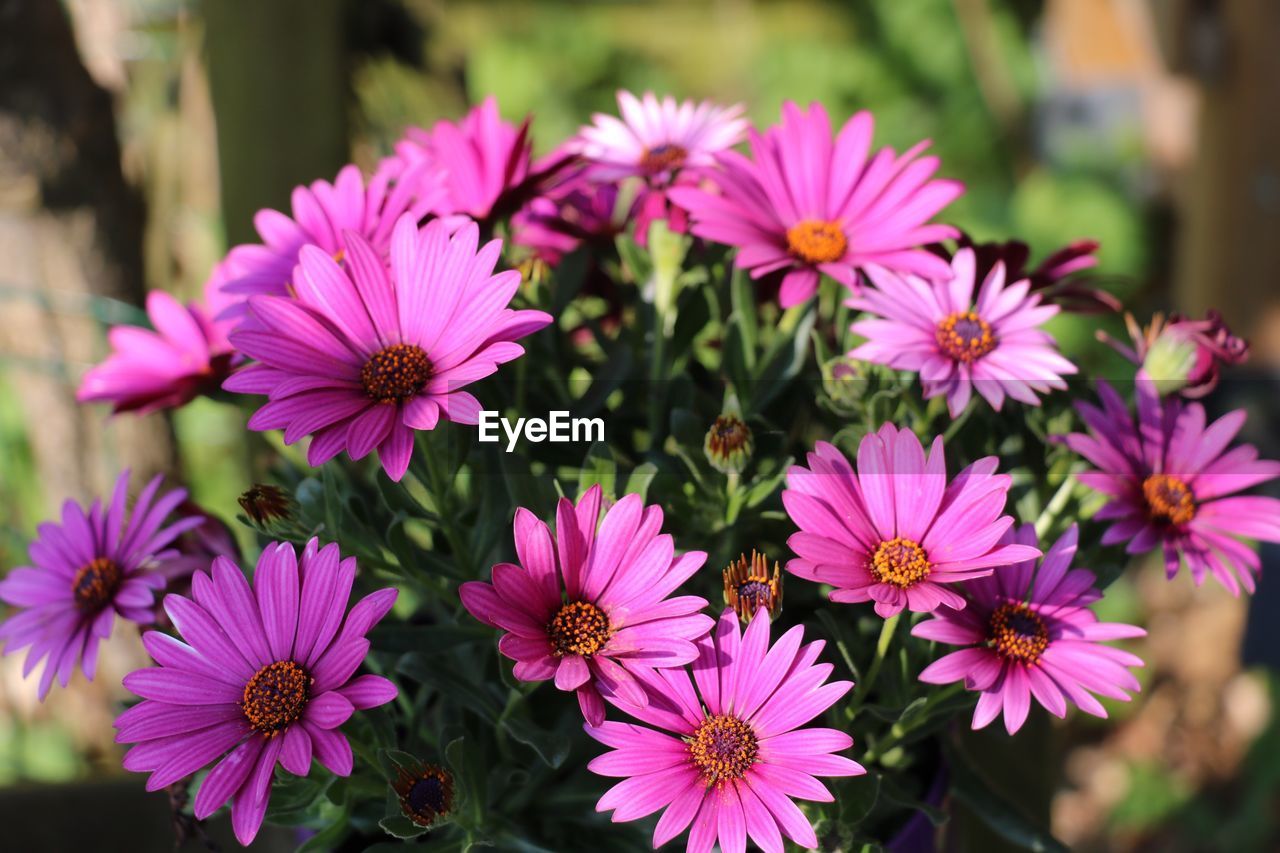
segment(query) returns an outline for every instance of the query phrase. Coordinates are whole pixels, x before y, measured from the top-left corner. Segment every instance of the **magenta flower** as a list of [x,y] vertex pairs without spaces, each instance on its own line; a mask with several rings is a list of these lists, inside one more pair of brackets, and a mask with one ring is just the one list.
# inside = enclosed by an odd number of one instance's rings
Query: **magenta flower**
[[915,276],[899,276],[872,267],[867,271],[875,287],[850,300],[848,305],[874,315],[854,323],[851,330],[868,339],[848,356],[919,373],[926,399],[945,394],[952,418],[958,416],[968,403],[975,388],[998,412],[1007,396],[1029,405],[1039,405],[1037,394],[1067,387],[1062,377],[1076,373],[1078,368],[1059,354],[1054,339],[1040,327],[1060,310],[1059,306],[1042,304],[1040,295],[1030,294],[1026,279],[1007,285],[1003,264],[995,263],[974,299],[975,271],[973,250],[959,249],[951,261],[951,280],[929,282]]
[[65,688],[77,663],[90,681],[95,675],[99,642],[110,635],[116,614],[139,625],[154,622],[154,593],[166,586],[165,564],[178,554],[171,546],[179,535],[203,522],[198,516],[164,523],[185,499],[185,490],[177,489],[156,497],[162,478],[157,475],[142,491],[130,512],[127,508],[128,471],[119,476],[110,503],[94,502],[86,513],[75,501],[64,502],[61,525],[46,521],[38,527],[38,538],[30,545],[31,566],[16,567],[0,583],[0,599],[20,610],[0,625],[0,641],[5,642],[5,655],[30,647],[24,665],[24,677],[45,661],[37,692],[41,701],[47,696],[55,676]]
[[79,402],[111,402],[113,413],[133,411],[143,414],[184,405],[197,396],[217,390],[230,371],[234,356],[223,324],[217,323],[203,306],[193,303],[183,306],[171,295],[162,291],[151,291],[147,297],[147,312],[155,330],[122,325],[111,328],[107,336],[113,350],[110,356],[85,374],[76,395]]
[[477,251],[478,228],[469,223],[451,238],[439,219],[418,230],[412,213],[399,219],[391,240],[389,270],[372,244],[354,232],[346,233],[346,258],[342,266],[317,246],[302,247],[295,298],[256,296],[249,299],[253,322],[237,329],[230,338],[239,351],[261,363],[235,373],[224,385],[227,390],[268,395],[269,400],[248,422],[252,430],[283,429],[286,444],[312,434],[307,460],[316,467],[345,450],[356,460],[377,449],[382,466],[392,480],[401,480],[413,452],[413,431],[433,429],[440,418],[475,425],[481,407],[475,397],[460,388],[490,375],[525,351],[514,341],[552,322],[545,312],[507,308],[521,282],[518,271],[493,272],[502,243],[495,239]]
[[650,696],[647,706],[629,705],[623,697],[613,701],[619,708],[657,729],[617,722],[585,726],[588,734],[613,750],[591,761],[587,767],[599,775],[624,778],[599,799],[597,811],[613,810],[613,822],[634,820],[665,809],[654,830],[653,847],[661,846],[692,824],[686,848],[691,853],[709,853],[718,840],[722,853],[743,853],[748,837],[765,852],[782,853],[783,835],[807,849],[818,846],[812,826],[791,798],[828,802],[834,798],[816,776],[853,776],[865,773],[864,767],[835,753],[853,746],[851,736],[831,728],[800,728],[839,700],[854,685],[847,681],[827,682],[833,665],[814,663],[824,644],[821,640],[802,646],[803,627],[795,626],[770,647],[769,619],[762,612],[741,636],[735,611],[725,609],[714,634],[701,639],[691,681],[685,668],[652,671],[643,678]]
[[489,96],[457,123],[441,119],[430,131],[414,127],[408,129],[384,166],[394,174],[402,171],[413,174],[405,182],[424,183],[433,197],[429,212],[446,218],[454,228],[464,216],[490,227],[494,220],[512,214],[535,195],[541,183],[569,161],[561,152],[535,164],[532,159],[528,119],[518,127],[501,119],[495,98]]
[[419,220],[435,207],[443,191],[424,166],[380,170],[366,182],[357,166],[348,165],[339,172],[333,184],[320,180],[292,191],[292,216],[270,209],[259,210],[253,221],[263,243],[235,246],[227,256],[231,271],[221,291],[232,300],[221,316],[237,318],[245,312],[245,296],[259,294],[283,296],[290,294],[302,246],[315,246],[341,263],[346,256],[348,233],[358,234],[382,257],[386,256],[395,222],[407,212]]
[[822,105],[812,104],[806,113],[789,101],[783,107],[781,125],[749,134],[753,160],[731,150],[718,154],[721,170],[709,174],[719,188],[719,195],[702,188],[676,187],[668,194],[675,203],[691,212],[694,235],[739,248],[735,263],[755,277],[785,271],[780,294],[782,307],[800,304],[815,293],[823,272],[856,292],[859,288],[857,270],[868,264],[934,278],[949,278],[947,263],[919,246],[958,236],[954,227],[926,222],[963,192],[963,186],[955,181],[930,179],[940,163],[936,157],[919,157],[925,142],[899,156],[886,147],[869,159],[874,119],[865,111],[849,119],[833,142],[829,118]]
[[629,177],[641,177],[657,187],[669,184],[682,169],[707,169],[715,166],[715,155],[736,145],[749,127],[741,105],[721,107],[708,101],[698,103],[688,100],[678,103],[671,95],[659,100],[651,91],[638,98],[626,90],[618,90],[617,98],[622,118],[600,113],[593,114],[594,124],[583,127],[569,147],[592,165],[592,176],[601,181],[616,181]]
[[313,538],[298,557],[290,543],[271,543],[258,561],[252,589],[235,563],[220,557],[212,563],[212,573],[193,576],[193,598],[167,595],[164,607],[185,642],[152,630],[142,639],[158,666],[135,671],[124,678],[124,686],[144,699],[116,719],[117,742],[135,744],[122,761],[127,770],[151,773],[146,789],[153,792],[179,781],[216,761],[194,798],[194,816],[203,820],[229,800],[236,839],[246,846],[255,838],[266,813],[275,764],[300,777],[308,774],[313,757],[337,776],[350,775],[354,758],[348,741],[337,729],[357,710],[380,706],[397,697],[396,685],[376,674],[352,677],[370,649],[365,635],[388,611],[398,595],[393,587],[373,592],[346,611],[356,570],[355,558],[341,559],[336,543],[320,548]]
[[[1069,702],[1098,717],[1108,716],[1092,693],[1128,702],[1126,690],[1139,691],[1139,683],[1125,668],[1144,665],[1132,654],[1100,644],[1104,641],[1145,636],[1145,630],[1127,624],[1099,622],[1088,606],[1102,597],[1091,571],[1070,568],[1076,552],[1078,532],[1074,524],[1046,553],[1039,567],[1032,559],[963,585],[970,606],[961,611],[943,611],[912,628],[913,635],[938,642],[969,647],[942,657],[919,674],[922,682],[939,685],[962,680],[967,690],[981,692],[972,721],[973,729],[983,728],[1003,712],[1007,733],[1014,734],[1026,720],[1032,698],[1057,717],[1064,717]],[[1006,536],[1006,540],[1033,547],[1037,542],[1033,524],[1024,526]]]
[[944,585],[989,575],[997,567],[1037,557],[1041,551],[1023,544],[997,544],[1014,520],[1003,513],[1011,477],[996,474],[996,457],[979,459],[948,482],[941,436],[935,439],[927,459],[919,439],[911,431],[884,424],[878,433],[865,436],[859,445],[856,472],[836,447],[821,441],[808,456],[809,468],[794,466],[789,470],[783,505],[800,530],[788,539],[788,546],[798,555],[785,568],[799,577],[836,586],[830,600],[849,603],[874,601],[877,614],[886,618],[902,611],[930,612],[942,605],[961,610],[966,601]]
[[492,583],[468,582],[460,587],[461,602],[476,619],[505,631],[498,650],[515,661],[514,674],[522,682],[554,679],[557,689],[576,692],[585,719],[597,726],[604,720],[603,694],[643,705],[647,697],[637,680],[647,669],[683,666],[698,657],[694,641],[708,632],[713,620],[700,612],[708,602],[699,596],[668,597],[704,563],[707,554],[697,551],[676,556],[671,535],[659,533],[664,515],[658,506],[645,506],[638,495],[626,495],[607,511],[597,531],[602,492],[598,485],[587,491],[575,505],[566,498],[558,503],[554,543],[547,525],[521,507],[515,517],[515,542],[520,565],[504,563],[493,566]]
[[554,266],[582,243],[612,243],[616,235],[624,229],[630,210],[619,210],[620,191],[617,184],[596,182],[590,179],[584,167],[561,173],[544,191],[513,216],[511,221],[512,243],[530,250],[533,257]]
[[1249,346],[1245,340],[1233,334],[1218,311],[1210,309],[1203,320],[1194,320],[1175,313],[1166,320],[1162,314],[1156,314],[1147,328],[1140,328],[1132,315],[1126,314],[1125,319],[1133,346],[1126,345],[1100,330],[1097,337],[1140,368],[1139,380],[1153,380],[1161,393],[1178,393],[1189,399],[1203,398],[1216,388],[1223,367],[1242,364],[1248,360]]
[[1112,523],[1101,539],[1104,545],[1126,543],[1126,552],[1139,555],[1162,547],[1168,578],[1172,578],[1185,561],[1197,586],[1210,573],[1235,595],[1242,584],[1250,593],[1255,589],[1254,575],[1262,570],[1259,556],[1241,538],[1280,542],[1280,499],[1236,493],[1280,476],[1280,461],[1259,460],[1256,449],[1248,444],[1227,448],[1245,422],[1246,412],[1238,409],[1209,424],[1203,406],[1174,397],[1160,401],[1150,381],[1139,381],[1136,386],[1138,417],[1136,424],[1120,396],[1104,381],[1098,387],[1103,409],[1082,401],[1076,407],[1090,432],[1063,436],[1064,443],[1099,469],[1077,475],[1079,481],[1111,498],[1095,518]]

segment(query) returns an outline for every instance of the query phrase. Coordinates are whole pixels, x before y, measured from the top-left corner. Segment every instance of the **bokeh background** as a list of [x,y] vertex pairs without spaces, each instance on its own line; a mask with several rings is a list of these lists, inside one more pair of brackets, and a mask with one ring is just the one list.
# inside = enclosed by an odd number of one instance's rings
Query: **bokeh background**
[[[407,124],[430,124],[493,92],[509,120],[533,113],[537,148],[547,151],[596,111],[612,112],[617,87],[744,102],[758,124],[775,121],[782,100],[820,100],[840,119],[863,107],[876,113],[878,142],[900,147],[931,137],[946,174],[969,185],[946,217],[980,239],[1024,238],[1037,258],[1078,237],[1099,239],[1102,281],[1143,319],[1153,310],[1220,308],[1233,328],[1253,341],[1254,363],[1225,382],[1213,406],[1246,403],[1254,410],[1249,438],[1280,457],[1274,381],[1280,357],[1280,5],[1268,0],[859,0],[592,2],[491,0],[0,0],[0,572],[22,562],[36,524],[68,497],[93,497],[122,468],[165,472],[187,484],[196,500],[229,520],[256,469],[237,410],[201,400],[170,416],[107,418],[103,409],[76,407],[73,393],[82,371],[104,355],[107,324],[145,319],[137,307],[148,287],[194,298],[226,246],[253,239],[251,216],[261,206],[286,207],[293,185],[332,176],[345,162],[374,163]],[[1149,626],[1143,696],[1109,724],[1078,716],[1054,727],[1048,815],[1056,836],[1077,850],[1280,850],[1280,718],[1276,713],[1279,591],[1272,577],[1252,603],[1145,566],[1129,573],[1106,597],[1107,616]],[[136,634],[118,628],[92,685],[80,678],[39,705],[16,657],[0,660],[0,814],[22,821],[52,791],[85,793],[121,821],[143,782],[120,771],[110,723],[121,675],[144,662]],[[1067,349],[1104,374],[1125,372],[1093,338],[1099,326],[1119,330],[1118,319],[1062,318],[1055,330]],[[167,849],[164,805],[151,797],[161,827],[156,849]]]

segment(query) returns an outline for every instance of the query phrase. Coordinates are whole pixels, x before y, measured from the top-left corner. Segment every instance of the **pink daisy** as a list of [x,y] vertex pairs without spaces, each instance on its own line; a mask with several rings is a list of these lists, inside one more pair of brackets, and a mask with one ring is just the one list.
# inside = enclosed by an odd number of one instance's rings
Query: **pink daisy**
[[1106,382],[1098,385],[1102,408],[1081,401],[1076,406],[1090,433],[1074,433],[1063,437],[1064,443],[1099,469],[1077,475],[1081,482],[1111,498],[1094,518],[1112,523],[1101,539],[1104,545],[1126,543],[1126,552],[1137,555],[1162,547],[1168,576],[1172,579],[1184,560],[1198,586],[1209,572],[1235,595],[1242,584],[1251,593],[1255,588],[1254,575],[1262,570],[1259,556],[1241,537],[1280,543],[1280,500],[1262,496],[1244,496],[1237,493],[1280,476],[1280,461],[1259,460],[1256,448],[1246,444],[1228,448],[1247,418],[1244,410],[1234,411],[1209,424],[1203,405],[1173,397],[1160,401],[1150,381],[1139,381],[1136,386],[1138,418],[1135,422],[1123,400]]
[[495,97],[489,96],[457,123],[442,119],[429,131],[414,127],[407,130],[386,166],[393,173],[403,170],[413,173],[405,182],[426,182],[433,196],[430,212],[449,219],[454,228],[463,216],[490,227],[495,220],[512,214],[536,194],[543,182],[569,160],[563,152],[536,163],[533,159],[528,119],[518,127],[501,119]]
[[595,182],[589,178],[584,167],[563,173],[539,196],[531,201],[511,219],[512,243],[527,249],[539,260],[554,266],[582,243],[609,244],[624,229],[629,210],[619,211],[620,192],[617,184]]
[[525,351],[514,340],[546,326],[552,318],[543,312],[507,308],[521,282],[518,271],[493,272],[502,244],[496,239],[478,250],[478,228],[471,222],[451,237],[439,219],[418,230],[415,215],[405,214],[397,223],[391,239],[389,269],[373,245],[356,232],[346,233],[346,258],[342,266],[317,246],[302,247],[295,298],[256,296],[249,300],[254,323],[231,334],[236,349],[261,363],[236,372],[224,385],[227,390],[268,395],[269,400],[248,422],[252,430],[283,429],[286,444],[312,434],[307,460],[316,467],[345,450],[356,460],[376,449],[385,472],[397,482],[406,471],[413,450],[413,431],[434,429],[440,417],[475,425],[481,404],[461,387],[495,373],[499,365],[519,357]]
[[830,600],[849,603],[874,601],[876,613],[886,618],[902,611],[930,612],[942,605],[961,610],[966,600],[943,585],[991,574],[994,568],[1037,557],[1041,551],[1023,544],[997,544],[1014,520],[1003,513],[1011,477],[995,473],[998,460],[994,456],[977,460],[948,483],[942,437],[935,438],[927,460],[921,443],[912,431],[884,424],[878,433],[865,436],[859,445],[856,471],[835,447],[822,441],[808,457],[809,468],[794,466],[789,470],[783,504],[800,531],[788,538],[788,546],[798,555],[785,568],[799,577],[835,586]]
[[1055,341],[1041,326],[1061,310],[1057,305],[1043,304],[1039,295],[1029,293],[1030,283],[1026,279],[1007,285],[1004,266],[998,261],[991,269],[974,299],[976,276],[973,249],[959,249],[952,260],[949,281],[928,281],[912,275],[900,276],[871,266],[867,273],[875,285],[847,303],[874,316],[854,322],[852,331],[869,339],[849,353],[851,357],[919,373],[926,399],[945,394],[952,418],[966,407],[975,388],[998,412],[1007,396],[1029,405],[1039,405],[1037,394],[1067,387],[1062,377],[1076,373],[1078,368],[1059,354]]
[[197,396],[217,390],[230,371],[234,355],[223,328],[202,305],[191,303],[185,306],[164,291],[151,291],[147,297],[147,312],[155,330],[123,325],[111,328],[107,335],[113,351],[109,357],[83,375],[77,394],[79,402],[111,402],[113,413],[133,411],[143,414],[184,405]]
[[253,221],[263,243],[235,246],[228,255],[230,273],[221,290],[231,301],[222,313],[223,318],[243,315],[246,296],[256,294],[285,296],[291,292],[294,273],[302,246],[315,246],[341,263],[345,258],[348,234],[355,233],[368,242],[381,257],[386,257],[394,225],[403,214],[411,212],[418,221],[436,206],[443,190],[424,165],[411,168],[381,169],[366,182],[357,166],[349,165],[341,170],[332,184],[322,181],[295,188],[292,197],[292,216],[270,209],[259,210]]
[[203,523],[197,515],[165,524],[187,494],[179,488],[156,498],[162,478],[157,476],[144,488],[130,512],[127,508],[128,471],[119,476],[110,503],[94,502],[87,511],[70,499],[63,506],[61,525],[46,521],[38,527],[38,538],[30,545],[31,566],[16,567],[0,583],[0,599],[20,610],[0,625],[0,641],[5,642],[5,655],[30,647],[24,665],[24,677],[45,661],[37,692],[42,701],[47,695],[56,674],[59,685],[66,687],[77,663],[90,681],[94,678],[99,642],[110,635],[116,615],[138,624],[154,622],[154,593],[166,586],[165,564],[179,555],[172,546],[178,535]]
[[638,98],[626,90],[618,90],[617,98],[622,118],[596,112],[593,116],[594,124],[582,128],[570,148],[591,164],[593,177],[602,181],[614,181],[637,175],[658,186],[669,184],[682,169],[706,169],[715,165],[715,155],[736,145],[749,127],[741,105],[721,107],[708,101],[698,103],[688,100],[678,103],[671,95],[659,100],[651,91]]
[[708,632],[713,620],[700,612],[708,602],[699,596],[668,597],[704,563],[707,554],[697,551],[676,556],[671,535],[659,533],[664,516],[659,506],[645,506],[638,495],[626,495],[607,511],[597,531],[602,492],[598,485],[585,492],[576,505],[564,498],[558,504],[554,541],[548,526],[522,507],[516,513],[514,528],[519,565],[504,563],[493,566],[492,583],[468,582],[460,587],[461,602],[476,619],[505,631],[498,650],[515,661],[515,678],[528,682],[554,679],[557,689],[576,692],[585,719],[598,726],[604,719],[603,695],[624,697],[643,706],[647,696],[635,679],[650,668],[683,666],[698,657],[694,641]]
[[676,187],[669,192],[671,200],[691,213],[694,234],[716,242],[738,247],[736,266],[750,270],[752,278],[784,271],[780,300],[783,308],[799,304],[815,294],[823,272],[855,291],[859,289],[857,270],[871,263],[891,270],[942,279],[950,276],[945,261],[918,246],[958,236],[954,227],[925,223],[964,191],[961,183],[930,179],[939,166],[938,158],[918,156],[928,143],[921,143],[899,156],[886,147],[869,159],[873,128],[873,117],[864,111],[849,119],[833,142],[830,121],[824,107],[813,103],[807,113],[789,101],[783,107],[781,125],[749,133],[753,160],[735,151],[722,151],[717,158],[722,169],[708,174],[719,188],[718,194],[702,188]]
[[239,567],[221,556],[212,563],[212,573],[193,576],[192,598],[167,595],[164,608],[185,641],[152,630],[142,640],[158,666],[136,671],[125,677],[123,686],[145,699],[116,719],[117,742],[135,744],[122,761],[126,770],[151,773],[146,790],[160,791],[216,761],[193,801],[195,817],[205,819],[229,800],[236,839],[246,846],[255,838],[266,813],[275,764],[296,775],[307,776],[313,757],[337,776],[350,775],[354,759],[348,740],[336,729],[357,710],[380,706],[397,697],[396,685],[378,675],[353,676],[371,647],[365,635],[389,611],[398,593],[392,587],[374,592],[346,611],[356,570],[355,558],[341,559],[336,543],[320,548],[315,538],[305,545],[300,560],[289,543],[271,543],[258,561],[252,590]]
[[853,739],[843,731],[827,728],[800,728],[839,700],[854,685],[847,681],[827,682],[833,665],[814,662],[825,644],[819,640],[802,646],[803,628],[795,625],[770,647],[770,621],[763,612],[740,635],[738,615],[726,608],[713,635],[701,638],[692,680],[685,668],[658,670],[644,676],[650,698],[646,707],[615,700],[615,705],[653,728],[618,722],[585,726],[589,735],[612,749],[587,765],[597,775],[625,778],[601,797],[597,811],[613,810],[613,822],[634,820],[665,809],[654,830],[653,847],[662,846],[692,824],[686,848],[689,853],[708,853],[718,841],[722,853],[743,853],[748,837],[765,852],[782,853],[784,835],[806,849],[818,844],[811,824],[791,798],[828,802],[834,798],[816,776],[853,776],[865,773],[863,766],[835,753],[852,747]]
[[[927,667],[919,676],[922,682],[938,685],[963,680],[966,689],[981,692],[971,724],[975,730],[984,727],[1003,712],[1006,729],[1012,735],[1023,725],[1033,698],[1057,718],[1065,717],[1068,701],[1098,717],[1108,715],[1093,693],[1128,702],[1126,690],[1139,691],[1138,681],[1124,668],[1144,665],[1135,655],[1100,644],[1104,641],[1145,636],[1145,630],[1127,624],[1099,622],[1088,606],[1102,597],[1091,571],[1070,568],[1076,553],[1078,532],[1074,524],[1046,553],[1040,565],[1030,559],[963,585],[970,606],[961,611],[943,611],[912,628],[913,635],[930,640],[969,647],[946,655]],[[1034,525],[1026,525],[1006,536],[1007,541],[1036,545]]]

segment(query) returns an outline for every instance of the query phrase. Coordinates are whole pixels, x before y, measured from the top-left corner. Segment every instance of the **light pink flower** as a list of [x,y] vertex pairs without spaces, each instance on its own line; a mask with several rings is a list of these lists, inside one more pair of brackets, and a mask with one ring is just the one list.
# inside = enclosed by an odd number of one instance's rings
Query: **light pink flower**
[[1059,354],[1055,340],[1040,327],[1061,310],[1057,305],[1043,304],[1039,295],[1029,293],[1030,283],[1026,279],[1006,285],[1004,266],[998,261],[990,270],[975,297],[975,266],[973,249],[960,249],[952,260],[950,281],[927,281],[915,276],[900,276],[872,267],[867,272],[874,285],[847,303],[871,315],[852,324],[852,331],[868,339],[848,356],[919,373],[926,399],[945,394],[952,418],[964,410],[975,390],[999,411],[1007,396],[1029,405],[1039,405],[1038,395],[1067,387],[1062,377],[1076,373],[1078,368]]

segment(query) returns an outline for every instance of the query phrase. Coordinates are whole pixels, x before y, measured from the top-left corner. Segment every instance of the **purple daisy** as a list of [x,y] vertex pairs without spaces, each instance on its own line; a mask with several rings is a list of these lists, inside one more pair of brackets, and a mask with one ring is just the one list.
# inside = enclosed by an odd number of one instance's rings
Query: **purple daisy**
[[787,563],[786,570],[802,578],[835,586],[832,601],[850,603],[874,601],[876,613],[886,618],[902,611],[930,612],[942,605],[959,610],[965,606],[965,599],[944,585],[988,575],[996,568],[1040,556],[1040,550],[1026,544],[998,544],[1014,520],[1003,513],[1011,477],[995,473],[997,458],[980,458],[948,483],[942,437],[935,438],[927,460],[920,440],[911,431],[886,424],[876,433],[865,436],[859,445],[856,471],[835,447],[822,441],[808,457],[809,467],[793,466],[788,473],[783,505],[800,530],[788,539],[788,546],[799,556]]
[[223,385],[227,390],[267,395],[269,400],[247,424],[254,430],[283,429],[286,444],[312,434],[307,460],[316,467],[345,450],[356,460],[377,449],[382,466],[392,480],[401,480],[412,456],[414,430],[432,430],[441,417],[466,424],[477,424],[481,404],[461,387],[495,373],[499,365],[519,357],[525,349],[514,341],[549,324],[552,318],[544,312],[507,308],[521,282],[518,271],[493,272],[502,246],[498,239],[477,250],[478,228],[470,222],[450,238],[445,223],[437,219],[419,231],[412,213],[398,220],[391,240],[389,269],[373,245],[356,232],[346,233],[346,258],[341,266],[322,249],[308,245],[301,250],[295,297],[257,296],[250,298],[252,321],[232,333],[232,344],[243,354],[260,362],[236,373]]
[[[1145,636],[1145,630],[1128,624],[1099,622],[1088,606],[1103,597],[1090,570],[1070,568],[1077,549],[1078,530],[1074,524],[1045,554],[1039,566],[1031,559],[963,584],[970,605],[961,611],[943,611],[912,628],[913,635],[938,642],[969,647],[942,657],[919,674],[922,682],[939,685],[962,680],[967,690],[981,692],[972,721],[973,729],[983,728],[1003,712],[1006,729],[1012,735],[1024,724],[1032,698],[1057,717],[1065,717],[1068,701],[1094,716],[1107,717],[1106,711],[1092,694],[1128,701],[1126,690],[1139,691],[1139,683],[1125,667],[1141,667],[1144,662],[1130,653],[1101,644],[1105,641]],[[1006,536],[1006,541],[1036,545],[1035,526],[1027,525]]]
[[246,296],[256,294],[289,295],[302,246],[315,246],[341,263],[346,254],[348,233],[358,234],[385,258],[395,223],[406,212],[420,220],[438,204],[444,189],[424,165],[399,169],[381,169],[367,182],[354,164],[343,167],[332,184],[320,180],[292,191],[292,216],[270,209],[259,210],[253,221],[263,243],[235,246],[226,257],[231,271],[220,289],[232,302],[221,312],[224,317],[240,317],[244,312]]
[[847,303],[874,316],[854,322],[852,331],[869,339],[849,353],[850,357],[919,373],[926,399],[945,394],[952,418],[966,407],[975,388],[998,412],[1007,396],[1029,405],[1040,405],[1037,394],[1067,387],[1062,377],[1076,373],[1078,368],[1059,354],[1055,340],[1040,327],[1061,310],[1057,305],[1043,304],[1040,295],[1030,293],[1030,282],[1026,279],[1007,285],[1004,266],[995,262],[974,299],[976,280],[974,250],[966,248],[955,252],[948,281],[928,281],[913,275],[901,276],[871,266],[867,271],[874,285]]
[[158,665],[126,675],[123,685],[144,700],[116,719],[117,742],[134,744],[122,762],[127,770],[151,773],[146,790],[160,790],[217,761],[193,801],[195,817],[203,820],[229,800],[236,839],[247,846],[256,836],[266,813],[275,764],[296,775],[307,775],[313,757],[337,776],[349,776],[353,766],[352,747],[337,729],[356,710],[379,706],[397,697],[396,685],[378,675],[353,676],[370,648],[366,633],[387,613],[398,595],[393,587],[373,592],[346,611],[356,570],[355,558],[341,559],[336,543],[320,548],[315,538],[305,545],[300,560],[289,543],[270,543],[258,561],[252,590],[239,567],[221,556],[212,563],[212,573],[193,576],[192,598],[169,595],[163,606],[185,642],[160,632],[148,632],[142,640]]
[[811,824],[791,798],[831,803],[833,796],[817,776],[857,776],[866,772],[860,764],[836,754],[854,745],[851,736],[834,728],[802,727],[843,697],[854,684],[847,681],[826,682],[834,667],[815,662],[825,643],[818,641],[803,645],[803,628],[795,625],[770,647],[770,619],[762,611],[741,635],[737,614],[726,608],[713,635],[701,638],[692,681],[686,668],[657,670],[643,677],[650,700],[640,707],[619,698],[613,704],[650,727],[617,722],[586,726],[586,733],[612,750],[592,760],[587,767],[601,776],[626,777],[602,796],[596,810],[613,810],[613,822],[635,820],[665,809],[654,830],[653,845],[659,848],[692,824],[686,848],[689,853],[708,853],[718,841],[722,853],[744,853],[748,837],[766,853],[783,853],[783,835],[806,849],[818,844]]
[[636,679],[650,668],[682,666],[698,657],[694,641],[710,629],[713,619],[701,613],[708,601],[698,596],[669,596],[705,562],[705,552],[688,552],[676,557],[671,535],[659,533],[663,519],[661,507],[645,505],[639,495],[626,495],[609,509],[597,528],[603,494],[597,484],[574,503],[564,498],[558,503],[555,539],[546,525],[523,507],[515,516],[515,542],[520,565],[504,563],[493,566],[492,583],[468,582],[459,588],[463,604],[476,619],[505,630],[498,649],[516,662],[513,675],[521,681],[554,680],[557,689],[576,692],[584,717],[596,726],[604,720],[603,696],[621,695],[640,705],[647,699]]
[[42,523],[29,551],[32,565],[13,568],[0,583],[0,599],[20,610],[0,625],[0,636],[6,655],[29,647],[23,673],[26,677],[44,660],[37,693],[42,701],[47,695],[55,677],[65,688],[77,663],[90,681],[94,677],[100,641],[110,635],[116,615],[142,625],[155,621],[154,595],[166,585],[165,563],[179,556],[172,543],[184,532],[200,525],[204,518],[195,516],[164,524],[186,498],[186,491],[177,488],[156,498],[162,479],[158,475],[143,489],[131,511],[127,508],[129,474],[119,476],[110,502],[104,507],[99,499],[86,511],[71,499],[63,503],[62,524]]
[[1257,449],[1247,444],[1228,448],[1246,420],[1245,410],[1234,411],[1209,424],[1203,406],[1174,396],[1160,401],[1152,381],[1138,381],[1136,388],[1138,418],[1135,422],[1122,398],[1104,381],[1097,385],[1103,408],[1082,401],[1076,406],[1089,432],[1063,436],[1064,443],[1099,469],[1077,475],[1079,481],[1111,498],[1094,518],[1112,523],[1101,539],[1104,545],[1126,543],[1126,552],[1139,555],[1162,547],[1168,577],[1172,578],[1185,561],[1197,586],[1210,574],[1237,596],[1241,585],[1251,593],[1255,588],[1254,575],[1262,570],[1259,555],[1240,538],[1280,542],[1280,499],[1262,496],[1244,496],[1237,493],[1280,476],[1280,462],[1258,459]]
[[753,160],[735,151],[722,151],[717,158],[722,169],[707,174],[719,188],[718,194],[703,188],[677,187],[669,192],[671,200],[691,213],[694,235],[739,248],[734,263],[755,278],[784,271],[779,299],[783,308],[799,304],[815,294],[821,273],[830,276],[856,292],[859,288],[857,270],[868,264],[934,278],[947,278],[951,274],[944,260],[919,246],[958,236],[958,230],[946,225],[926,223],[964,190],[956,181],[930,179],[939,166],[938,158],[918,156],[928,143],[921,143],[899,156],[887,148],[870,157],[874,119],[865,111],[850,118],[833,142],[829,116],[820,104],[812,104],[807,113],[790,101],[783,105],[782,124],[749,134]]

